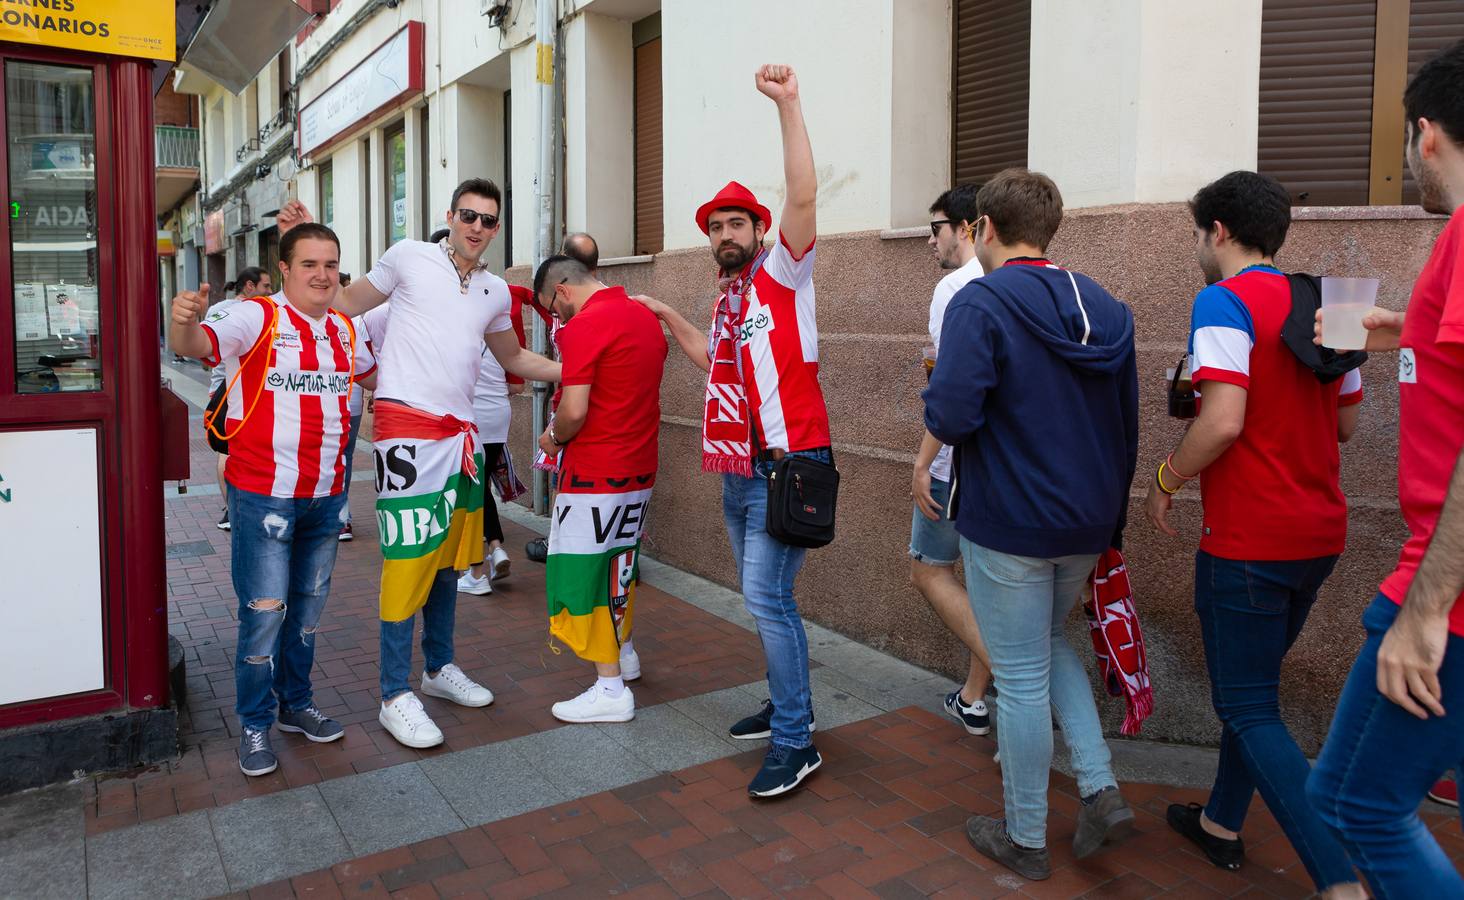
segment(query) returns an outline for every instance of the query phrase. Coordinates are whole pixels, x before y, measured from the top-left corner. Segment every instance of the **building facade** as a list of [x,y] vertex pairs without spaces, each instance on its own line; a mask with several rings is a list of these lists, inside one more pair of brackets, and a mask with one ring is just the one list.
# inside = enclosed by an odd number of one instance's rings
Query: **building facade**
[[[1051,255],[1093,276],[1136,310],[1145,426],[1136,500],[1159,453],[1182,428],[1164,415],[1163,376],[1184,350],[1190,301],[1201,285],[1185,201],[1199,186],[1233,169],[1259,169],[1281,178],[1299,208],[1280,264],[1297,270],[1381,277],[1383,303],[1400,308],[1442,222],[1421,212],[1403,162],[1401,93],[1408,75],[1434,51],[1464,35],[1464,4],[1442,0],[1234,0],[1225,4],[1128,0],[750,0],[732,11],[693,0],[560,0],[555,56],[554,232],[588,230],[601,243],[602,278],[659,296],[701,323],[709,317],[715,272],[692,212],[730,178],[748,185],[775,211],[781,205],[782,173],[775,113],[752,85],[757,64],[787,61],[798,71],[820,184],[818,285],[821,363],[843,483],[838,542],[811,555],[799,591],[810,618],[935,670],[964,672],[964,654],[908,583],[909,473],[920,431],[921,349],[931,288],[942,276],[925,241],[928,203],[953,182],[983,180],[1008,165],[1029,165],[1054,177],[1070,209]],[[469,176],[488,176],[505,189],[504,232],[490,249],[490,266],[523,283],[535,244],[534,181],[540,134],[533,0],[330,0],[329,7],[240,98],[200,85],[205,172],[194,234],[208,278],[268,259],[270,212],[297,195],[343,239],[343,272],[361,273],[396,240],[424,237],[443,222],[453,186]],[[1403,536],[1395,495],[1396,388],[1386,358],[1367,367],[1368,397],[1359,436],[1343,450],[1343,484],[1352,504],[1350,548],[1324,594],[1286,680],[1288,714],[1302,742],[1319,743],[1361,633],[1356,618],[1393,562]],[[1192,554],[1198,539],[1198,493],[1183,492],[1175,507],[1189,540],[1164,540],[1135,515],[1127,544],[1159,700],[1145,737],[1206,744],[1217,739],[1192,601]],[[705,552],[723,542],[715,479],[697,472],[702,380],[689,364],[672,361],[664,384],[660,498],[647,538],[656,556],[729,585],[736,580],[727,555]],[[530,453],[529,398],[516,398],[513,449]],[[289,103],[291,115],[267,136],[264,127]]]

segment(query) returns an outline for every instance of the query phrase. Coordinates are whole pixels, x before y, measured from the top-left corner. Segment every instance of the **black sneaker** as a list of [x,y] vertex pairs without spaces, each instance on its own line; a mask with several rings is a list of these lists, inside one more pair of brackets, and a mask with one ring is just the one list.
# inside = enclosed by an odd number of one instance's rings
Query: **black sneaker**
[[226,506],[223,510],[222,516],[217,525],[218,530],[231,531],[231,525],[229,519],[229,514]]
[[[742,740],[752,740],[769,738],[771,734],[771,720],[774,708],[770,700],[766,700],[761,711],[736,722],[729,730],[729,734],[732,738]],[[817,729],[811,712],[809,732]]]
[[278,766],[277,759],[272,749],[268,730],[256,730],[245,727],[242,732],[239,750],[239,763],[241,771],[248,776],[261,776],[274,772]]
[[540,538],[529,542],[525,546],[525,555],[531,561],[538,563],[545,563],[548,555],[548,543],[547,539]]
[[988,711],[984,701],[980,700],[968,705],[961,700],[960,691],[954,691],[945,698],[944,707],[947,713],[960,722],[970,735],[985,735],[990,733],[990,723]]
[[278,726],[281,731],[287,732],[302,733],[311,741],[322,743],[334,741],[343,736],[343,728],[339,723],[323,714],[313,704],[305,709],[296,711],[280,710],[278,718]]
[[761,768],[750,784],[748,790],[750,796],[758,798],[774,797],[791,791],[799,787],[806,778],[821,765],[822,759],[816,748],[811,745],[807,748],[795,749],[776,744],[771,746]]
[[1167,808],[1166,820],[1172,829],[1192,842],[1203,852],[1207,859],[1219,868],[1234,871],[1240,868],[1244,859],[1244,845],[1242,839],[1228,840],[1212,835],[1204,830],[1200,822],[1203,809],[1198,803],[1172,804]]

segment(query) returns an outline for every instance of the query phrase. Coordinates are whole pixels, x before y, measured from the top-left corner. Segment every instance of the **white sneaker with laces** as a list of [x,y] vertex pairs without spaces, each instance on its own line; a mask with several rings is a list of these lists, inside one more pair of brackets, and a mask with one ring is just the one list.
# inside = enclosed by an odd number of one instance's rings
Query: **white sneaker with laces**
[[622,645],[620,649],[619,665],[622,679],[627,682],[637,680],[641,677],[641,667],[639,657],[633,646]]
[[510,574],[511,560],[501,546],[494,549],[490,555],[491,571],[491,578],[495,580],[503,578]]
[[479,576],[475,578],[470,570],[464,572],[457,581],[457,589],[459,593],[465,593],[475,595],[487,595],[493,593],[489,576]]
[[434,678],[424,671],[421,687],[424,694],[441,698],[466,707],[485,707],[493,703],[494,696],[489,689],[475,682],[454,664],[450,663],[442,668]]
[[630,688],[624,688],[619,697],[611,697],[596,683],[575,698],[553,704],[550,711],[559,720],[572,723],[627,722],[634,718],[634,700]]
[[421,749],[436,746],[443,742],[443,734],[431,719],[417,697],[410,691],[400,695],[388,704],[383,704],[378,717],[380,724],[399,742],[408,747]]

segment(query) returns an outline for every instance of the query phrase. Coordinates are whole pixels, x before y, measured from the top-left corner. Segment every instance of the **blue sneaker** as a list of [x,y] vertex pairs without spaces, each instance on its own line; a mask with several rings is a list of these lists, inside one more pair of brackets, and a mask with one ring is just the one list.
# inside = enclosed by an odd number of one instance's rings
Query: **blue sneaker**
[[277,758],[273,753],[268,730],[258,730],[244,727],[239,748],[239,762],[241,771],[248,776],[261,776],[274,772],[278,766]]
[[[748,740],[765,739],[771,736],[771,721],[774,710],[771,700],[767,699],[759,712],[744,718],[733,724],[729,729],[729,734],[732,738],[740,740]],[[816,730],[816,725],[811,711],[810,724],[809,728],[810,732]]]
[[281,709],[278,716],[278,726],[281,731],[288,732],[303,733],[310,741],[321,743],[335,741],[343,736],[343,728],[339,723],[323,714],[313,704],[303,710],[293,711]]
[[807,777],[821,765],[822,759],[816,748],[811,745],[807,748],[795,749],[776,744],[771,746],[760,770],[749,785],[749,795],[758,798],[774,797],[797,789]]

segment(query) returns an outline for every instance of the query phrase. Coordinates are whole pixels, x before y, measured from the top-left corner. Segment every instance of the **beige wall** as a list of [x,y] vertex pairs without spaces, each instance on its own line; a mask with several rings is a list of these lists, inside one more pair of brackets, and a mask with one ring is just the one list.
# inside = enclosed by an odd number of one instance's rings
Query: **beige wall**
[[[633,251],[634,169],[633,147],[634,97],[634,66],[632,26],[629,21],[584,12],[563,25],[565,66],[564,70],[566,115],[564,192],[566,231],[586,231],[596,236],[603,258],[627,256]],[[537,149],[537,135],[532,135],[522,144]]]
[[[909,477],[921,421],[919,348],[923,344],[929,293],[941,275],[921,239],[884,240],[869,232],[822,237],[817,268],[822,374],[843,482],[837,542],[810,555],[796,593],[809,618],[914,662],[956,676],[965,671],[966,656],[909,584],[906,552],[910,528]],[[1343,677],[1362,639],[1358,617],[1395,559],[1404,534],[1396,506],[1394,361],[1381,356],[1365,368],[1367,395],[1358,436],[1343,449],[1343,485],[1352,506],[1349,545],[1288,665],[1283,691],[1286,714],[1304,747],[1314,749],[1325,732]],[[1200,286],[1187,214],[1181,204],[1103,207],[1069,214],[1050,252],[1055,259],[1094,276],[1135,309],[1142,390],[1141,465],[1133,496],[1141,497],[1150,467],[1179,439],[1181,424],[1165,416],[1162,373],[1183,351],[1190,301]],[[1198,536],[1198,497],[1187,489],[1175,505],[1183,539],[1160,538],[1136,513],[1125,538],[1156,691],[1157,710],[1143,729],[1147,739],[1213,744],[1217,737],[1192,601],[1192,559]],[[704,375],[674,352],[664,381],[660,476],[646,545],[657,558],[731,586],[734,576],[720,514],[718,478],[699,472],[698,429]],[[1278,261],[1289,268],[1313,268],[1347,237],[1355,237],[1375,260],[1385,260],[1383,303],[1402,307],[1413,275],[1421,268],[1441,220],[1298,220]],[[712,298],[711,260],[706,249],[665,253],[652,263],[606,268],[601,276],[669,301],[699,325],[707,319]],[[512,447],[524,460],[529,450],[528,401],[516,399]],[[1069,628],[1081,656],[1089,658],[1085,626],[1076,614]],[[1116,733],[1122,703],[1102,700],[1106,724]],[[509,277],[522,283],[528,271],[516,268]]]
[[1034,0],[1032,6],[1029,165],[1053,177],[1062,188],[1068,208],[1125,202],[1168,202],[1186,199],[1195,187],[1232,170],[1256,168],[1261,0],[1237,0],[1221,5],[1195,0],[1089,2],[1085,0]]
[[[663,61],[665,246],[671,248],[700,246],[705,240],[694,221],[694,210],[730,179],[745,183],[778,217],[783,201],[782,157],[775,106],[755,90],[754,73],[759,64],[787,62],[797,71],[819,179],[819,229],[829,233],[917,224],[927,204],[947,185],[949,158],[949,49],[940,31],[949,29],[949,6],[927,0],[750,0],[710,24],[706,5],[690,2],[668,3],[662,11]],[[937,56],[941,66],[926,63]]]

